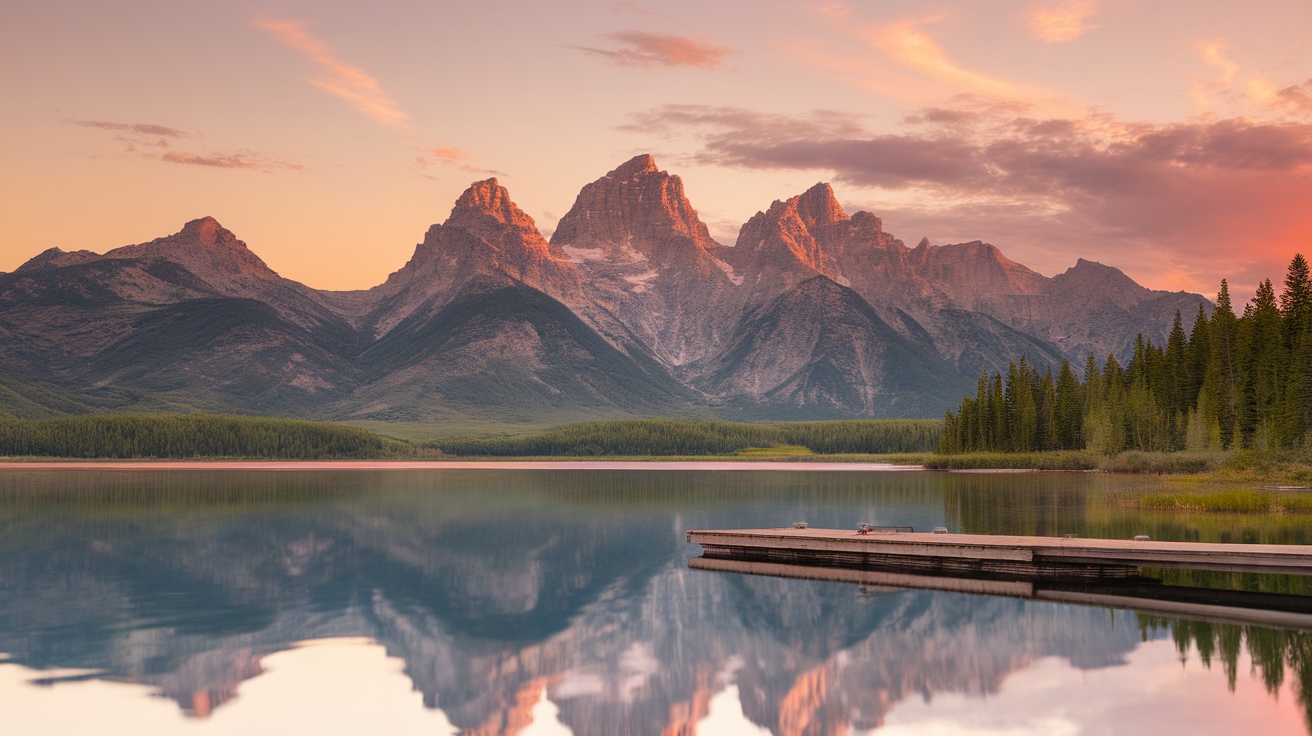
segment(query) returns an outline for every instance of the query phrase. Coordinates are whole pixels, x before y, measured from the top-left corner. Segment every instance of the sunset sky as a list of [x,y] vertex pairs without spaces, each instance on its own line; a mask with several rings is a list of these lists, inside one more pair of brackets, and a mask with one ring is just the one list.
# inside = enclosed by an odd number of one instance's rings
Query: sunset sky
[[1149,287],[1214,293],[1223,276],[1245,297],[1263,276],[1279,281],[1293,252],[1312,253],[1312,1],[1080,0],[1030,2],[573,2],[569,3],[295,0],[213,2],[20,0],[0,5],[0,270],[8,271],[49,246],[100,251],[177,232],[186,220],[213,215],[281,273],[321,289],[367,288],[403,265],[429,224],[442,221],[469,182],[495,175],[548,235],[583,185],[642,151],[684,180],[688,194],[717,239],[732,245],[738,226],[759,209],[828,180],[848,210],[871,209],[908,245],[984,239],[1038,272],[1054,276],[1082,257],[1117,266]]

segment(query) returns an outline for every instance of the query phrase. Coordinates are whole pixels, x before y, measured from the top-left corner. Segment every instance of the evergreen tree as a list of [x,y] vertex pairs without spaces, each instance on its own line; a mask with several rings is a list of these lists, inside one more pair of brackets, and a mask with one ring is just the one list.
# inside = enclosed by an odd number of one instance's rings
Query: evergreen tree
[[1197,410],[1199,397],[1202,392],[1204,379],[1211,354],[1210,324],[1204,305],[1200,302],[1185,353],[1186,370],[1183,377],[1184,385],[1184,398],[1188,403],[1188,408]]
[[[1250,316],[1242,321],[1239,396],[1237,415],[1242,445],[1252,446],[1261,428],[1271,428],[1278,418],[1282,395],[1283,371],[1289,356],[1284,346],[1281,317],[1272,283],[1268,278],[1260,284],[1246,311]],[[1268,436],[1268,440],[1280,444],[1283,439],[1277,430],[1274,437]]]
[[1067,361],[1062,362],[1055,388],[1055,401],[1053,422],[1055,431],[1055,441],[1057,449],[1082,449],[1084,445],[1083,429],[1084,399],[1084,391]]
[[1055,383],[1050,369],[1045,372],[1040,382],[1036,394],[1037,426],[1036,449],[1047,451],[1057,449],[1056,414],[1056,396]]
[[1010,441],[1007,424],[1007,409],[1003,387],[1002,374],[995,374],[994,380],[989,392],[990,438],[986,449],[992,451],[1004,451],[1009,449]]
[[1285,288],[1280,297],[1280,309],[1284,322],[1284,334],[1287,348],[1293,350],[1312,316],[1312,279],[1309,275],[1309,264],[1301,254],[1296,254],[1289,265],[1285,281]]
[[1032,451],[1036,448],[1038,436],[1038,413],[1033,390],[1031,386],[1029,370],[1023,355],[1019,367],[1013,363],[1010,370],[1007,391],[1009,396],[1010,414],[1009,430],[1011,449],[1020,452]]
[[1236,422],[1236,383],[1235,346],[1238,329],[1238,321],[1232,308],[1227,281],[1223,279],[1209,326],[1211,349],[1204,376],[1204,389],[1209,400],[1209,409],[1219,425],[1222,449],[1233,445]]

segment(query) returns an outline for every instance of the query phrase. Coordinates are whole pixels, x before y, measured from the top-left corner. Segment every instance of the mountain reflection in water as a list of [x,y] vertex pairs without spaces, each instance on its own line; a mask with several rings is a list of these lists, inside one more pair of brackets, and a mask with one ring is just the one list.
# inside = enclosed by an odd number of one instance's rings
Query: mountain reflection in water
[[[992,532],[1089,534],[1128,522],[1089,504],[1110,484],[1154,482],[1085,475],[967,476],[928,473],[444,471],[336,473],[18,471],[0,472],[0,650],[12,658],[0,668],[76,669],[71,680],[46,682],[56,691],[93,679],[146,686],[194,717],[216,716],[253,701],[278,661],[301,661],[296,642],[364,636],[399,662],[422,703],[460,734],[517,734],[549,717],[576,734],[693,734],[733,720],[775,734],[836,734],[885,726],[896,709],[1003,697],[1011,680],[1047,662],[1134,682],[1138,658],[1167,646],[1206,671],[1219,690],[1238,694],[1202,704],[1211,709],[1266,709],[1232,714],[1270,727],[1292,717],[1299,732],[1306,703],[1308,636],[1250,627],[1234,632],[1106,609],[928,591],[908,591],[690,570],[684,529],[778,525],[804,519],[816,526],[850,527],[861,521]],[[1202,705],[1182,695],[1152,703],[1159,712],[1194,715]],[[1293,533],[1274,521],[1252,534],[1283,537]],[[1051,699],[1083,697],[1074,690],[1051,693]]]

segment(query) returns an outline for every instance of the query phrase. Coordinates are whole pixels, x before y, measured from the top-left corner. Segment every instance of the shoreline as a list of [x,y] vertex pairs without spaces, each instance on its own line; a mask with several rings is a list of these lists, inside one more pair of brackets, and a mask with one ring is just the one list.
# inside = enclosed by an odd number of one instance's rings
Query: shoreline
[[213,470],[236,471],[326,471],[432,470],[600,470],[681,471],[685,470],[796,471],[888,472],[893,471],[924,471],[924,465],[896,465],[889,463],[759,461],[598,461],[373,461],[175,461],[104,460],[94,461],[73,460],[69,461],[0,461],[0,473],[15,470]]

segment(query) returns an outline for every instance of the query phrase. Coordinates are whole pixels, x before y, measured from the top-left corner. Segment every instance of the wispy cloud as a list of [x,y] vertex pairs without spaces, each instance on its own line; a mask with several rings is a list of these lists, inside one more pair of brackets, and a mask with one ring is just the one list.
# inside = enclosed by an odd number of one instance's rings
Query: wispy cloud
[[698,142],[691,158],[703,164],[743,169],[811,171],[860,188],[890,204],[880,212],[893,229],[903,222],[917,235],[994,239],[1002,245],[1048,253],[1055,262],[1093,253],[1175,288],[1214,289],[1218,273],[1255,283],[1287,259],[1312,223],[1305,203],[1312,200],[1312,123],[1266,122],[1235,118],[1167,124],[1123,122],[1100,113],[1050,118],[1031,117],[1012,105],[983,105],[968,99],[908,115],[905,129],[880,133],[859,126],[854,117],[830,125],[831,112],[788,116],[731,108],[674,106],[656,108],[634,115],[629,128]]
[[128,153],[135,153],[142,148],[153,149],[168,149],[178,140],[191,137],[191,134],[177,128],[151,123],[126,123],[111,121],[78,119],[67,121],[71,124],[113,133],[113,138],[121,144]]
[[1045,92],[968,69],[951,59],[945,50],[928,34],[922,30],[922,26],[940,21],[941,16],[923,19],[909,19],[890,25],[866,29],[862,34],[868,42],[901,66],[946,83],[960,91],[975,94],[1009,98],[1034,98],[1050,96]]
[[1098,5],[1097,0],[1067,0],[1063,2],[1045,3],[1033,8],[1030,12],[1028,18],[1030,29],[1041,39],[1049,43],[1063,43],[1075,41],[1089,31],[1096,27],[1089,23],[1090,18],[1097,13]]
[[182,130],[162,125],[146,123],[126,123],[92,120],[73,120],[72,123],[81,126],[128,133],[136,135],[163,138],[187,138],[189,134]]
[[268,172],[275,170],[304,170],[303,166],[265,155],[251,152],[200,154],[170,151],[158,156],[160,160],[170,163],[232,169],[248,169]]
[[361,69],[339,59],[328,44],[312,35],[302,21],[261,19],[254,20],[253,24],[287,47],[297,52],[320,68],[321,75],[308,79],[309,83],[349,103],[359,112],[383,124],[400,129],[408,129],[408,117],[384,91],[376,79]]
[[1224,39],[1212,39],[1198,43],[1198,54],[1204,62],[1221,73],[1220,78],[1196,76],[1192,81],[1190,88],[1190,96],[1195,107],[1201,112],[1212,113],[1217,107],[1219,102],[1223,104],[1235,96],[1231,88],[1240,67],[1224,55],[1229,46]]
[[1229,47],[1228,43],[1222,39],[1213,39],[1200,44],[1200,54],[1207,63],[1221,71],[1222,75],[1218,81],[1222,85],[1228,86],[1232,84],[1239,69],[1239,65],[1226,57],[1225,53]]
[[[427,169],[431,166],[438,165],[478,174],[496,176],[506,176],[505,172],[484,168],[476,165],[473,156],[466,151],[457,147],[430,147],[416,149],[415,164],[421,170]],[[420,174],[428,178],[433,178],[426,175]]]
[[645,68],[686,66],[706,68],[720,67],[733,50],[706,38],[647,32],[636,30],[622,30],[604,36],[623,45],[618,48],[610,49],[573,45],[566,46],[588,54],[602,58],[611,66]]
[[108,132],[117,143],[121,144],[124,153],[143,158],[170,163],[233,169],[245,169],[269,172],[280,170],[303,170],[304,166],[278,157],[251,151],[210,153],[199,153],[175,150],[166,150],[160,154],[159,149],[171,149],[176,145],[190,146],[182,141],[204,137],[175,127],[151,123],[125,123],[97,120],[70,120],[70,124]]

